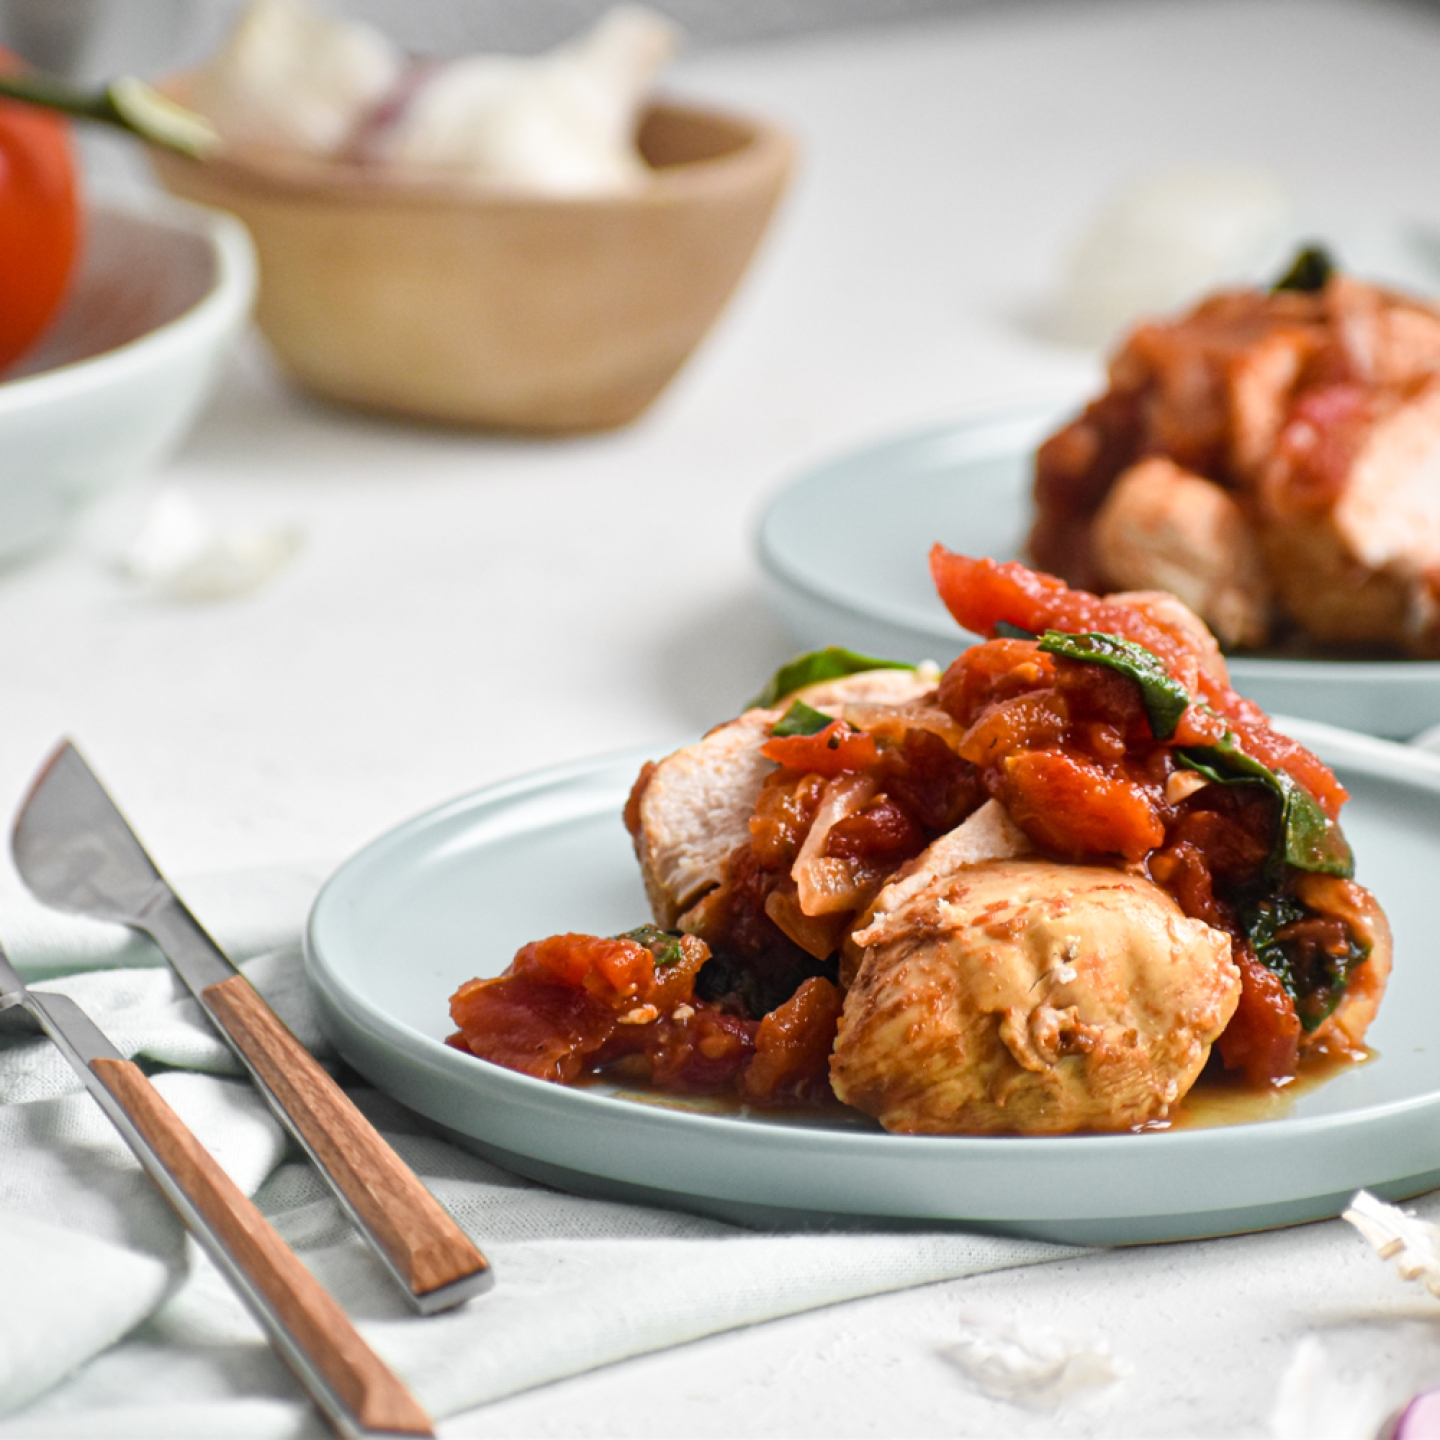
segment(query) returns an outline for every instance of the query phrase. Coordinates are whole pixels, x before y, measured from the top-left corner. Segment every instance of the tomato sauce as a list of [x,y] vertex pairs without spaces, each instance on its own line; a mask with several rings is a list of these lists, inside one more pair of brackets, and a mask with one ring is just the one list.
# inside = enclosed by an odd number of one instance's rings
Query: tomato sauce
[[688,936],[673,945],[679,957],[659,966],[653,948],[629,937],[606,938],[574,933],[554,936],[522,947],[503,976],[468,982],[451,999],[451,1016],[458,1029],[449,1044],[535,1078],[565,1083],[612,1068],[662,1088],[695,1093],[735,1092],[754,1103],[789,1103],[828,1091],[828,1058],[841,1010],[836,986],[820,976],[806,979],[789,999],[758,1020],[694,996],[694,979],[710,956],[705,943]]

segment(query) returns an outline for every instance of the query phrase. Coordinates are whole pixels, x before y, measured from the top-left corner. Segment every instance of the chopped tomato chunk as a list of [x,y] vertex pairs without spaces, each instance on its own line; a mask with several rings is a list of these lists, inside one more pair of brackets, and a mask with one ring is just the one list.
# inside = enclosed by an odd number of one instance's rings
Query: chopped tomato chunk
[[843,773],[866,771],[878,762],[879,752],[874,738],[866,732],[853,730],[842,720],[835,720],[817,734],[773,737],[761,747],[763,755],[790,770],[830,777]]
[[1229,723],[1218,728],[1192,705],[1182,718],[1176,744],[1213,743],[1227,727],[1244,753],[1275,769],[1282,769],[1311,793],[1329,818],[1334,820],[1348,795],[1330,769],[1302,745],[1274,731],[1261,710],[1206,673],[1198,664],[1198,656],[1179,637],[1159,627],[1136,609],[1070,588],[1054,577],[1033,571],[1018,563],[969,558],[936,545],[930,553],[931,573],[944,603],[961,626],[989,637],[1002,621],[1038,635],[1051,628],[1072,633],[1103,632],[1137,642],[1162,661],[1173,677],[1194,685],[1195,695]]
[[471,981],[452,997],[451,1014],[460,1031],[458,1047],[508,1068],[543,1080],[571,1083],[585,1071],[588,1058],[600,1050],[614,1029],[614,1011],[583,988],[541,981],[526,975],[507,975],[490,981]]
[[744,1093],[751,1099],[774,1099],[783,1095],[796,1098],[828,1093],[828,1061],[834,1043],[843,1006],[838,989],[824,977],[812,977],[804,982],[790,999],[762,1018],[755,1039],[755,1055],[744,1074]]
[[1005,762],[999,797],[1016,824],[1047,848],[1076,859],[1117,854],[1136,862],[1163,843],[1166,833],[1154,802],[1141,787],[1122,775],[1109,773],[1082,758],[1060,750],[1038,750],[1012,755]]
[[1243,947],[1237,947],[1234,957],[1241,971],[1242,991],[1237,1010],[1217,1043],[1226,1068],[1243,1070],[1248,1083],[1258,1086],[1269,1085],[1293,1077],[1297,1065],[1301,1027],[1294,1005],[1278,978]]

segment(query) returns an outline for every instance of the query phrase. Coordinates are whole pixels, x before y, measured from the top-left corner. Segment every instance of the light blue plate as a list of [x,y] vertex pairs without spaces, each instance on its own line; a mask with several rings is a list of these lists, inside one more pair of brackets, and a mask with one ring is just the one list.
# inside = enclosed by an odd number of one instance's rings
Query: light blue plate
[[[1073,403],[1061,407],[1051,404],[963,421],[932,431],[876,445],[820,467],[789,484],[770,502],[761,520],[757,542],[768,595],[782,621],[805,649],[838,644],[893,658],[947,663],[975,638],[958,627],[934,593],[926,561],[931,545],[938,541],[955,551],[1005,560],[1019,557],[1031,522],[1032,456],[1038,442],[1079,407]],[[1234,686],[1268,711],[1300,716],[1392,738],[1407,738],[1440,721],[1440,661],[1325,661],[1243,658],[1230,661]]]
[[307,962],[328,1031],[346,1059],[373,1082],[471,1148],[517,1171],[583,1193],[630,1198],[766,1224],[955,1222],[968,1228],[1079,1243],[1162,1241],[1265,1228],[1335,1215],[1362,1185],[1397,1200],[1440,1185],[1440,978],[1434,910],[1435,877],[1440,874],[1440,757],[1298,722],[1289,728],[1335,766],[1353,794],[1345,822],[1365,881],[1376,891],[1395,928],[1397,961],[1393,983],[1370,1038],[1378,1057],[1300,1095],[1283,1118],[1205,1129],[1048,1139],[893,1136],[858,1118],[852,1123],[722,1113],[640,1100],[610,1086],[569,1090],[504,1070],[445,1046],[448,995],[471,976],[498,974],[523,942],[570,929],[613,934],[648,917],[621,809],[643,754],[546,771],[463,798],[397,828],[342,865],[317,898],[308,929]]

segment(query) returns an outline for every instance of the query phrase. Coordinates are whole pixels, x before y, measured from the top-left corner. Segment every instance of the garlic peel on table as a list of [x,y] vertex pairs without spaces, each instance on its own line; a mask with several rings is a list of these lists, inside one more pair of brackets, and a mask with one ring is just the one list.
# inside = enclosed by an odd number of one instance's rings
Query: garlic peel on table
[[1419,1219],[1361,1189],[1341,1216],[1356,1228],[1382,1259],[1395,1261],[1399,1277],[1404,1281],[1420,1280],[1431,1293],[1440,1298],[1440,1227]]
[[369,165],[396,173],[442,173],[464,182],[560,196],[622,193],[642,186],[648,173],[634,140],[639,113],[654,77],[676,50],[677,32],[668,20],[638,5],[612,9],[586,34],[540,56],[476,55],[443,62],[412,62],[369,25],[326,18],[300,0],[252,0],[229,42],[193,79],[188,101],[211,120],[229,144],[261,145]]
[[286,525],[221,525],[205,514],[187,492],[172,486],[158,492],[122,561],[122,572],[156,598],[186,602],[210,602],[234,598],[258,590],[279,572],[302,547],[304,536],[298,528]]

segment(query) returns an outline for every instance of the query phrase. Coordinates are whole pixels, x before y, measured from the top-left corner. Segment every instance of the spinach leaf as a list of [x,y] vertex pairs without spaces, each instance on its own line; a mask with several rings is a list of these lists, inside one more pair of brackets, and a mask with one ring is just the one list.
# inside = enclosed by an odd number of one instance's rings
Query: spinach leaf
[[1299,1020],[1306,1032],[1314,1032],[1333,1012],[1344,995],[1354,969],[1368,958],[1369,949],[1351,939],[1344,954],[1337,955],[1312,941],[1307,944],[1301,923],[1313,913],[1291,896],[1277,895],[1250,906],[1240,918],[1258,960],[1275,974],[1294,1003]]
[[1181,718],[1191,702],[1189,691],[1171,676],[1160,660],[1138,643],[1105,633],[1070,634],[1048,629],[1038,645],[1041,651],[1074,661],[1101,665],[1127,677],[1139,687],[1152,733],[1156,739],[1165,740],[1173,736]]
[[1235,745],[1233,733],[1228,731],[1219,743],[1213,746],[1180,748],[1174,752],[1178,763],[1220,784],[1260,783],[1270,789],[1280,801],[1280,823],[1274,859],[1305,871],[1350,877],[1354,872],[1353,855],[1338,824],[1331,823],[1308,790],[1283,771],[1276,771],[1244,753]]
[[996,621],[993,627],[994,638],[1007,638],[1014,639],[1035,640],[1039,638],[1035,633],[1004,619]]
[[1299,250],[1289,268],[1271,287],[1271,294],[1289,290],[1308,293],[1321,291],[1337,269],[1329,252],[1319,245],[1310,245]]
[[650,950],[657,969],[678,963],[684,956],[681,933],[662,930],[654,924],[646,924],[615,937],[637,943]]
[[750,703],[749,708],[766,708],[774,705],[787,696],[814,683],[878,669],[896,669],[915,670],[915,666],[907,663],[870,657],[839,647],[831,647],[799,656],[780,668],[758,695]]
[[722,948],[714,952],[697,974],[694,989],[695,998],[720,1005],[728,1010],[738,1010],[749,1018],[759,1020],[791,998],[805,979],[820,975],[834,983],[838,982],[838,957],[819,962],[790,941],[782,941],[780,945],[766,950],[761,956],[748,960]]
[[770,734],[774,737],[807,736],[819,733],[832,723],[832,717],[798,700],[791,703],[784,716],[771,727]]

